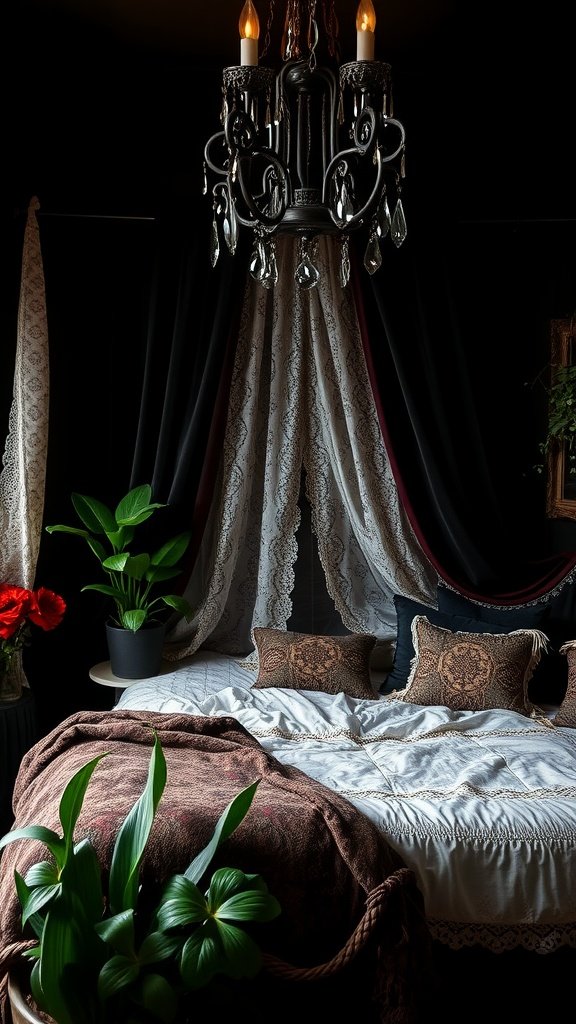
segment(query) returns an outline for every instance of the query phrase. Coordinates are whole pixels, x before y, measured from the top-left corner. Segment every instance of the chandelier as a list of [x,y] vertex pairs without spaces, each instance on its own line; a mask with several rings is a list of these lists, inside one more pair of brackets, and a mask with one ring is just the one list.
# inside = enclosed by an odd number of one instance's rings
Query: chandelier
[[[277,71],[260,62],[258,52],[260,31],[259,18],[253,0],[246,0],[239,19],[241,64],[223,69],[221,129],[209,139],[204,148],[204,193],[212,186],[213,218],[210,243],[211,264],[216,266],[222,243],[234,254],[241,228],[252,229],[254,242],[250,259],[250,274],[268,289],[277,282],[276,236],[282,233],[298,236],[298,252],[295,279],[301,288],[312,289],[321,277],[315,262],[316,237],[334,234],[340,241],[339,279],[344,288],[350,277],[349,233],[363,228],[367,237],[363,265],[371,275],[382,265],[381,246],[388,237],[399,247],[407,235],[401,196],[404,168],[405,130],[393,114],[390,65],[374,59],[376,17],[372,0],[360,0],[356,14],[357,60],[338,66],[338,26],[332,0],[287,0],[281,48],[282,65]],[[322,65],[317,59],[319,35],[316,8],[320,5],[328,52]],[[270,1],[262,58],[269,48],[274,10],[274,0]]]

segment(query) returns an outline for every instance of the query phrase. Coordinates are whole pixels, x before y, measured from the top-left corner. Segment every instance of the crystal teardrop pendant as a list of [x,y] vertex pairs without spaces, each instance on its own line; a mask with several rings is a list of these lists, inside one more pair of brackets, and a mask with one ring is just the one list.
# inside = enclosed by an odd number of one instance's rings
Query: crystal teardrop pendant
[[345,226],[354,214],[354,208],[346,180],[344,179],[341,183],[340,187],[337,192],[336,203],[336,215],[340,226]]
[[275,286],[278,280],[278,273],[275,249],[275,245],[272,240],[268,240],[264,247],[266,260],[264,270],[261,278],[261,282],[265,288],[269,289]]
[[213,219],[210,243],[210,259],[212,268],[215,267],[218,260],[220,251],[218,230],[216,218]]
[[268,216],[276,218],[278,217],[282,208],[282,203],[283,195],[281,186],[276,178],[271,185],[270,196],[267,206]]
[[263,242],[261,238],[258,238],[256,242],[256,246],[252,253],[250,260],[249,268],[251,276],[257,281],[261,281],[266,269],[266,255]]
[[377,231],[381,238],[385,238],[390,230],[391,218],[386,194],[385,193],[378,209],[377,218]]
[[378,270],[382,262],[382,258],[377,233],[371,232],[366,249],[364,257],[364,266],[368,273],[372,275]]
[[342,287],[346,287],[349,281],[351,267],[349,253],[349,241],[348,236],[343,236],[341,243],[341,259],[339,271],[340,281]]
[[317,285],[320,277],[319,271],[312,262],[308,254],[306,254],[303,259],[297,267],[295,273],[295,279],[301,288],[306,289],[311,289]]
[[403,209],[400,197],[397,201],[391,223],[391,236],[394,243],[398,248],[403,243],[407,235],[407,228]]
[[228,248],[232,255],[235,253],[238,239],[238,223],[234,207],[232,203],[229,199],[226,213],[223,220],[223,235]]

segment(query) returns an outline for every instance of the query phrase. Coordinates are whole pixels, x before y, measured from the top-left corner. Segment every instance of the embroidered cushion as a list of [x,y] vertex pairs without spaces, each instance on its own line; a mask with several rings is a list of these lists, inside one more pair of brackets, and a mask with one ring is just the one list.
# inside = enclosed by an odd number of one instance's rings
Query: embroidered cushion
[[335,694],[343,692],[354,698],[375,699],[376,695],[370,676],[370,655],[377,639],[372,635],[352,634],[341,636],[320,636],[264,627],[253,627],[253,635],[258,654],[259,666],[255,688],[282,687],[294,689],[305,689]]
[[469,631],[498,633],[508,631],[506,626],[477,620],[471,615],[459,614],[430,607],[400,595],[394,595],[397,622],[396,645],[392,670],[388,676],[382,692],[389,693],[393,690],[403,690],[406,686],[415,652],[412,637],[412,623],[415,616],[419,614],[425,615],[430,622],[451,630],[465,632]]
[[[566,661],[559,653],[560,646],[571,638],[571,624],[574,620],[574,588],[566,585],[559,594],[530,604],[498,607],[469,599],[443,585],[437,587],[438,608],[445,613],[467,616],[480,622],[497,624],[491,632],[511,632],[518,629],[537,629],[543,631],[549,640],[550,646],[543,655],[530,682],[530,696],[533,701],[559,704],[566,689]],[[484,631],[479,625],[473,628]]]
[[412,628],[415,657],[406,688],[398,697],[407,702],[425,705],[441,705],[457,711],[464,710],[473,711],[491,708],[503,708],[531,716],[534,708],[527,694],[528,682],[547,644],[547,637],[539,631],[527,629],[499,634],[472,632],[454,632],[431,623],[426,616],[420,615],[414,618]]

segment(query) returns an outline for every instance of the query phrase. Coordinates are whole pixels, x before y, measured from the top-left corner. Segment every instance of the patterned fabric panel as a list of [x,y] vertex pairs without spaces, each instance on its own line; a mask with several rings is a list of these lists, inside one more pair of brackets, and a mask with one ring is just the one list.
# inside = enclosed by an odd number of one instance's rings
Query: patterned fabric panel
[[343,636],[319,636],[263,627],[254,627],[253,634],[259,657],[259,672],[254,688],[280,687],[318,691],[334,694],[343,692],[355,698],[375,699],[375,692],[370,679],[369,658],[376,641],[371,635],[354,634]]
[[576,641],[572,641],[560,647],[560,653],[565,654],[568,662],[568,680],[566,692],[559,709],[553,721],[555,726],[576,728]]
[[420,615],[413,620],[412,631],[414,647],[416,654],[406,689],[400,698],[405,701],[426,706],[442,705],[456,711],[474,711],[492,708],[502,708],[530,715],[534,709],[527,696],[527,684],[547,640],[538,630],[519,630],[506,634],[454,632],[432,624],[426,616]]

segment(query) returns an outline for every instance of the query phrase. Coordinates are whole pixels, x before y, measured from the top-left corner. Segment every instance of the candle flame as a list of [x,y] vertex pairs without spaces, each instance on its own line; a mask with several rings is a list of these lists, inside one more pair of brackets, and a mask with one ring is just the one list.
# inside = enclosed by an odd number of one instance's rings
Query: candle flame
[[374,33],[376,24],[376,15],[372,0],[360,0],[357,10],[356,17],[356,27],[357,31],[364,31]]
[[239,30],[241,39],[259,39],[259,21],[257,12],[251,0],[246,0],[239,19]]

